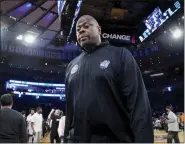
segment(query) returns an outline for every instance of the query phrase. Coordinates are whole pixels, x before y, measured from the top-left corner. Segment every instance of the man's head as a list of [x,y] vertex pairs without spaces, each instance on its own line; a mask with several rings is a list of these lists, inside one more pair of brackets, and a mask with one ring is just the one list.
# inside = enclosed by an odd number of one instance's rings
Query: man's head
[[62,116],[64,116],[64,114],[62,110],[60,114]]
[[93,17],[88,15],[83,15],[85,16],[80,17],[77,22],[76,27],[76,32],[77,40],[80,45],[85,48],[88,48],[88,46],[96,46],[100,44],[101,42],[101,29],[97,21]]
[[23,111],[20,113],[24,116],[22,117],[26,117],[26,113],[27,112]]
[[172,106],[167,106],[166,108],[167,112],[170,112],[172,108],[170,107]]
[[54,114],[58,116],[60,115],[60,110],[58,109],[56,110],[55,110]]
[[37,107],[37,113],[41,114],[42,112],[42,108],[41,107]]
[[30,114],[32,115],[36,112],[35,111],[32,107],[30,110]]
[[1,106],[2,108],[7,107],[8,108],[12,108],[13,103],[13,99],[11,95],[12,94],[5,94],[1,96],[1,100],[0,103],[1,101]]

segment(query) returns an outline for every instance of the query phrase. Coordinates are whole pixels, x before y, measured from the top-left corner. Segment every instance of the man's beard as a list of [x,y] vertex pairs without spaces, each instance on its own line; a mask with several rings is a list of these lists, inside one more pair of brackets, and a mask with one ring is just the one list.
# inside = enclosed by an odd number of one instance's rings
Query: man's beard
[[87,42],[83,44],[81,44],[81,49],[87,52],[87,53],[93,51],[95,48],[96,50],[97,44],[94,42]]

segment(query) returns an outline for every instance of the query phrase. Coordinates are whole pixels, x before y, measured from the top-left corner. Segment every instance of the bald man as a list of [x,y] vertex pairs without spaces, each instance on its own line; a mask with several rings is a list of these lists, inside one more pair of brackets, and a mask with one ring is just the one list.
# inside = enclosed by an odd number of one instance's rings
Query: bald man
[[147,94],[140,70],[131,53],[125,48],[123,48],[112,46],[107,42],[101,42],[101,28],[96,20],[92,17],[88,15],[80,17],[76,25],[76,34],[78,42],[83,50],[82,54],[72,61],[68,66],[66,72],[66,120],[64,136],[64,142],[102,142],[106,143],[113,142],[128,142],[135,143],[133,142],[141,143],[146,142],[151,143],[154,141],[153,132],[151,110]]

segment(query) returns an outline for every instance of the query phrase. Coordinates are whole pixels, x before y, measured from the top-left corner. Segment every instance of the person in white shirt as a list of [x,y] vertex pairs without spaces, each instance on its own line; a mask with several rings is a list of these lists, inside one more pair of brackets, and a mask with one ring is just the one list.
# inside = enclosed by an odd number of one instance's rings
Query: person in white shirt
[[167,143],[172,143],[173,138],[175,142],[176,143],[180,143],[178,135],[179,130],[179,126],[177,116],[172,112],[172,108],[169,106],[167,106],[166,109],[168,112],[168,120],[166,120],[166,121],[168,125],[168,130]]
[[30,109],[30,113],[27,117],[26,122],[27,120],[27,125],[28,137],[28,141],[29,143],[33,143],[33,130],[31,126],[31,121],[33,114],[34,116],[35,110],[34,109]]
[[37,112],[32,116],[31,121],[31,126],[33,131],[34,139],[34,143],[36,143],[40,142],[42,135],[42,126],[43,120],[42,113],[42,109],[43,108],[39,107],[37,108]]
[[64,133],[65,125],[65,116],[62,116],[59,122],[58,130],[58,134],[61,139],[61,142],[63,142]]

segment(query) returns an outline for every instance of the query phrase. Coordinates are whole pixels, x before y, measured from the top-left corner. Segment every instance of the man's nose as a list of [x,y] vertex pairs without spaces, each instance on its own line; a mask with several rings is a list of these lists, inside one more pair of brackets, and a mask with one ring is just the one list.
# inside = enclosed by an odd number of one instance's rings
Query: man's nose
[[84,28],[81,28],[79,32],[79,34],[81,34],[85,32]]

